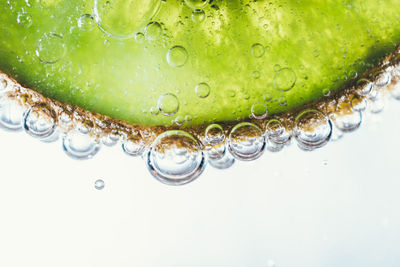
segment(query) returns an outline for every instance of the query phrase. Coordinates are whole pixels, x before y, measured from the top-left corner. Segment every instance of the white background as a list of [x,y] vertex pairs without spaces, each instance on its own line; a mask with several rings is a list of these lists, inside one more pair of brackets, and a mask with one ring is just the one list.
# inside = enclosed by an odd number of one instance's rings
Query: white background
[[[340,141],[331,143],[316,152],[302,152],[294,145],[279,153],[266,152],[261,159],[251,163],[237,162],[230,170],[220,171],[208,166],[204,174],[194,183],[181,187],[167,187],[149,176],[142,159],[126,156],[119,147],[110,148],[104,147],[94,159],[87,161],[76,161],[67,157],[61,149],[61,143],[44,144],[22,133],[0,132],[0,167],[0,267],[126,267],[130,266],[151,267],[264,267],[332,267],[364,267],[400,267],[400,187],[399,160],[400,102],[387,105],[384,112],[366,120],[357,132],[345,135]],[[101,191],[94,189],[94,181],[99,178],[105,180],[105,188]]]

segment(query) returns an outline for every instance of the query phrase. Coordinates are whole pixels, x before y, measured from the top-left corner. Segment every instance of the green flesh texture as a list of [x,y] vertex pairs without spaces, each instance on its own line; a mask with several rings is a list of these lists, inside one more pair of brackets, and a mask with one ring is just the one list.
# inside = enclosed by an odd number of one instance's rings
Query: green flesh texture
[[[94,10],[95,0],[2,0],[0,4],[0,70],[10,75],[22,84],[62,103],[74,104],[88,110],[144,126],[162,125],[169,126],[178,122],[188,126],[225,121],[233,121],[249,118],[253,105],[257,108],[266,106],[269,114],[281,113],[302,106],[342,87],[357,75],[373,67],[400,43],[400,9],[399,0],[293,0],[212,1],[204,8],[205,20],[199,23],[194,22],[192,16],[193,9],[182,0],[153,1],[149,0],[122,0],[98,1],[99,23],[106,31],[119,36],[109,36],[93,21],[90,25],[90,17],[80,25],[82,15],[89,14],[96,18]],[[174,115],[157,114],[159,98],[166,93],[175,95],[179,104],[178,110]],[[187,61],[182,67],[171,66],[167,59],[167,52],[174,46],[184,47],[187,52]],[[198,97],[195,88],[200,83],[208,83],[210,92],[207,97]],[[286,91],[276,90],[280,83],[290,83],[294,72],[296,79],[294,87]],[[158,27],[149,27],[146,34],[145,27],[149,22],[158,22],[162,32],[157,36]],[[252,46],[258,43],[265,47],[265,53],[260,57],[262,50],[252,50]],[[50,37],[56,38],[54,42],[39,44],[42,40]],[[280,69],[291,70],[290,75],[281,77]],[[42,56],[58,62],[43,62]],[[167,111],[175,103],[164,103]],[[187,0],[195,4],[202,1]]]

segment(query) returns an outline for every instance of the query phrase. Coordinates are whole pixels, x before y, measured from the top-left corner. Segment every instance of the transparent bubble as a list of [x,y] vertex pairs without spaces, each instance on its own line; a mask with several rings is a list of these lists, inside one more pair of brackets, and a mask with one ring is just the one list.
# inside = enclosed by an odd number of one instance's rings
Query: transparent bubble
[[96,24],[92,15],[88,14],[85,14],[80,17],[79,16],[78,22],[78,26],[81,30],[85,31],[89,31],[93,29],[95,25]]
[[283,145],[287,143],[290,139],[290,137],[291,137],[289,133],[286,129],[284,125],[280,120],[276,119],[272,119],[267,122],[266,127],[266,136],[269,141],[276,144]]
[[267,92],[263,95],[263,99],[267,102],[271,101],[273,97],[272,93],[271,92]]
[[105,186],[105,182],[101,179],[97,179],[99,180],[96,180],[94,186],[95,184],[95,189],[99,190],[103,190]]
[[32,136],[36,138],[43,139],[49,138],[51,136],[55,133],[57,120],[57,114],[49,107],[44,104],[38,104],[31,107],[26,113],[24,117],[24,128],[25,132]]
[[167,53],[167,61],[170,66],[175,67],[181,67],[185,65],[188,59],[188,54],[185,48],[181,46],[175,46],[171,48],[170,48],[168,52]]
[[235,158],[229,153],[225,153],[223,157],[218,159],[213,159],[209,158],[208,161],[211,166],[217,169],[227,169],[231,167],[235,162]]
[[200,142],[187,132],[181,131],[167,131],[157,137],[151,146],[147,154],[146,159],[147,166],[150,172],[156,179],[165,184],[174,186],[187,184],[195,180],[203,171],[206,165],[205,159]]
[[265,48],[262,44],[258,43],[256,43],[251,46],[251,53],[255,58],[259,58],[263,56],[265,52]]
[[143,42],[145,39],[145,35],[143,33],[139,32],[135,34],[135,41],[138,43],[143,43]]
[[252,76],[254,79],[258,79],[262,76],[261,75],[259,71],[253,71]]
[[197,9],[192,12],[192,18],[193,22],[198,23],[200,23],[204,21],[206,17],[205,12],[201,9]]
[[372,113],[376,114],[382,112],[384,109],[385,103],[382,97],[378,93],[377,96],[369,98],[368,106],[368,110]]
[[28,28],[32,25],[33,21],[32,17],[29,13],[23,12],[19,12],[17,16],[17,23],[23,27]]
[[356,130],[360,127],[362,120],[362,116],[361,112],[355,111],[344,114],[336,114],[331,118],[334,122],[336,127],[343,132],[351,132]]
[[196,95],[201,98],[206,98],[210,93],[210,86],[206,83],[201,83],[197,85],[196,84],[195,91]]
[[323,113],[317,110],[313,109],[308,109],[301,112],[296,116],[295,121],[295,125],[292,132],[294,137],[297,142],[299,147],[304,150],[310,151],[323,146],[328,142],[331,136],[332,132],[332,124],[329,118]]
[[110,133],[108,134],[102,138],[102,143],[107,146],[110,147],[111,147],[117,144],[120,139],[120,136],[118,134],[114,133]]
[[151,22],[146,26],[145,31],[145,35],[148,40],[155,40],[159,38],[162,32],[162,30],[161,25],[157,22]]
[[207,5],[209,2],[209,0],[185,0],[186,5],[191,8],[194,9],[202,9],[207,6]]
[[74,159],[82,160],[91,158],[97,154],[100,149],[100,145],[96,142],[95,138],[87,134],[83,133],[77,129],[73,129],[66,134],[63,138],[63,149],[68,156]]
[[226,153],[226,148],[225,143],[220,143],[222,144],[215,145],[211,145],[207,144],[205,148],[206,153],[209,159],[215,160],[220,159],[224,157]]
[[357,86],[357,90],[358,94],[362,96],[366,96],[371,93],[373,86],[372,82],[369,80],[365,78],[362,78],[358,80],[356,86]]
[[116,1],[106,0],[94,0],[94,17],[100,29],[105,33],[111,37],[122,39],[130,38],[134,36],[135,32],[146,24],[157,12],[160,6],[160,0],[120,0]]
[[367,100],[366,102],[365,98],[354,96],[351,102],[351,106],[354,111],[364,111],[367,107]]
[[173,115],[178,111],[179,107],[179,103],[178,99],[174,94],[168,93],[161,96],[160,97],[157,104],[159,111],[164,115],[169,116]]
[[23,115],[24,111],[23,107],[19,104],[6,98],[2,98],[1,100],[0,98],[0,126],[8,130],[15,131],[21,130],[23,125]]
[[205,140],[204,140],[206,144],[213,145],[213,146],[218,145],[224,142],[225,140],[225,134],[223,128],[218,124],[212,124],[208,126],[205,131]]
[[293,88],[296,82],[296,75],[294,71],[290,68],[282,68],[276,72],[273,82],[275,88],[280,91],[287,91]]
[[50,34],[45,34],[38,42],[36,48],[36,54],[40,61],[44,63],[51,64],[53,64],[61,60],[64,56],[66,52],[66,48],[63,37],[60,35],[53,33],[48,33]]
[[152,115],[156,115],[155,116],[159,114],[160,111],[158,107],[152,107],[150,108],[150,112]]
[[229,150],[234,157],[239,160],[248,161],[253,160],[259,158],[262,154],[264,150],[265,146],[265,142],[263,134],[261,129],[256,125],[248,122],[244,122],[236,125],[231,131],[229,138]]
[[141,156],[145,148],[145,144],[142,138],[138,135],[130,135],[122,144],[122,148],[125,153],[131,156]]
[[176,117],[174,122],[175,122],[176,125],[181,126],[185,123],[185,120],[184,116],[180,116],[180,115]]
[[377,89],[381,89],[386,87],[390,84],[391,80],[391,74],[388,72],[383,71],[377,74],[376,75],[376,79],[374,83],[374,85]]
[[268,110],[266,105],[262,103],[254,103],[251,108],[251,113],[254,118],[258,119],[262,119],[266,118],[268,114]]

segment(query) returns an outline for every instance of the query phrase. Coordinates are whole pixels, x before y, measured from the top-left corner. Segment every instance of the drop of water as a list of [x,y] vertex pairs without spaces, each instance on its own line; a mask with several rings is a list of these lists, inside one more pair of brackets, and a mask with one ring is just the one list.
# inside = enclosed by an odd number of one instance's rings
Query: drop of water
[[43,104],[38,104],[31,107],[26,113],[24,117],[24,128],[25,132],[34,137],[42,140],[48,138],[54,134],[56,129],[57,115],[51,108]]
[[145,144],[142,138],[138,135],[130,135],[122,144],[122,148],[125,153],[131,156],[138,157],[136,156],[141,156],[145,148]]
[[372,82],[365,78],[362,78],[358,80],[356,86],[357,86],[357,90],[358,94],[362,96],[366,96],[371,93],[373,86]]
[[99,180],[96,180],[94,186],[95,184],[95,189],[99,190],[103,190],[105,186],[105,182],[101,179],[97,179]]
[[248,122],[244,122],[236,125],[231,131],[229,137],[229,150],[234,157],[239,160],[248,161],[253,160],[259,158],[262,154],[264,150],[265,146],[265,142],[263,134],[261,129],[256,125]]
[[146,159],[147,166],[150,172],[156,179],[165,184],[174,186],[187,184],[195,180],[203,171],[205,167],[205,159],[200,142],[187,132],[181,131],[167,131],[157,137],[151,146],[147,154]]
[[223,128],[218,124],[212,124],[208,126],[205,131],[205,143],[213,146],[218,145],[224,142],[225,140],[225,136]]
[[273,82],[275,88],[280,91],[287,91],[293,88],[296,82],[296,75],[294,71],[290,68],[282,68],[276,72]]
[[23,12],[19,12],[17,16],[17,23],[23,27],[28,28],[32,25],[33,21],[32,17],[29,13]]
[[79,16],[78,22],[78,26],[81,30],[85,31],[89,31],[92,30],[95,24],[95,22],[93,16],[89,14],[85,14],[80,17]]
[[161,25],[157,22],[151,22],[146,26],[145,31],[145,35],[148,40],[155,40],[159,38],[162,32],[162,30]]
[[265,48],[262,44],[258,43],[256,43],[251,46],[251,53],[255,58],[259,58],[263,56],[265,52]]
[[202,9],[206,7],[208,5],[209,1],[210,0],[185,0],[186,5],[191,8],[194,9]]
[[197,9],[192,12],[192,18],[193,22],[198,23],[198,24],[204,21],[206,16],[205,17],[205,12],[201,9]]
[[21,129],[23,125],[23,119],[22,121],[24,111],[22,107],[17,103],[13,101],[4,98],[0,100],[0,126],[8,130],[15,131],[21,130]]
[[36,54],[39,59],[42,63],[53,64],[61,60],[64,56],[66,52],[66,49],[63,37],[60,35],[53,33],[48,33],[50,34],[45,34],[38,42],[36,48]]
[[210,86],[206,83],[201,83],[197,85],[196,84],[195,91],[196,95],[201,98],[206,98],[210,93]]
[[137,1],[125,0],[114,1],[106,0],[94,0],[94,17],[100,29],[109,36],[115,38],[124,39],[133,37],[136,31],[142,27],[156,14],[159,9],[161,1],[159,0],[135,0]]
[[223,157],[218,159],[215,159],[209,158],[208,161],[211,166],[217,169],[227,169],[231,167],[235,162],[235,158],[229,153],[225,153]]
[[179,103],[178,99],[174,94],[168,93],[161,96],[160,97],[157,104],[159,111],[164,115],[169,116],[173,115],[178,111],[179,107]]
[[313,109],[308,109],[301,112],[296,116],[295,121],[295,125],[292,132],[294,137],[297,142],[299,147],[304,150],[309,151],[319,148],[325,145],[330,139],[332,132],[332,124],[329,118],[323,113],[317,110]]
[[175,46],[171,48],[170,48],[168,52],[167,53],[167,60],[168,64],[172,67],[181,67],[185,65],[188,59],[188,54],[185,48],[181,46]]
[[361,112],[357,111],[356,111],[344,114],[336,114],[332,116],[332,120],[334,121],[336,127],[343,132],[351,132],[356,130],[360,127],[362,120],[362,116]]
[[88,134],[83,133],[77,129],[73,129],[66,134],[63,138],[63,149],[68,156],[74,159],[82,160],[91,158],[99,152],[100,146],[93,137]]
[[251,113],[254,118],[258,119],[262,119],[266,118],[268,114],[268,110],[266,105],[262,103],[256,103],[252,105],[251,109]]

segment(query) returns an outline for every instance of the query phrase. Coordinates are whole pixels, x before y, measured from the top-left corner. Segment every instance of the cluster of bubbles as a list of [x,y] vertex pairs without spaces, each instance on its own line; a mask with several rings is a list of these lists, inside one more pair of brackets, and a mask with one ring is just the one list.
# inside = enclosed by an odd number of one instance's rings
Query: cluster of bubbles
[[[383,71],[375,74],[372,79],[362,78],[357,81],[351,94],[345,94],[331,102],[327,102],[319,108],[308,108],[297,113],[293,118],[284,116],[267,118],[267,111],[264,105],[255,104],[253,109],[254,117],[264,118],[261,124],[250,122],[241,122],[233,126],[212,124],[195,134],[180,130],[168,130],[158,135],[148,146],[140,132],[131,131],[129,134],[117,131],[102,133],[94,123],[85,121],[79,115],[75,116],[51,102],[47,103],[24,104],[18,97],[18,90],[26,90],[2,73],[0,77],[0,127],[12,131],[24,130],[29,135],[45,142],[53,142],[61,137],[63,150],[70,158],[82,160],[91,158],[98,153],[102,145],[109,146],[120,144],[124,152],[130,156],[143,158],[150,173],[159,181],[168,185],[182,185],[194,181],[204,170],[207,163],[218,169],[230,168],[236,160],[247,161],[259,158],[265,151],[278,152],[294,140],[301,149],[309,151],[322,147],[332,140],[340,138],[344,133],[355,131],[362,124],[362,111],[369,110],[374,113],[379,112],[374,105],[375,100],[381,102],[385,87],[394,99],[400,100],[400,67],[389,66]],[[169,115],[177,112],[179,104],[175,95],[165,94],[159,98],[157,111]],[[206,97],[211,89],[206,83],[196,85],[196,93],[201,97]],[[96,183],[96,188],[100,190],[105,186],[99,179]],[[290,71],[285,70],[286,75],[292,75]]]

